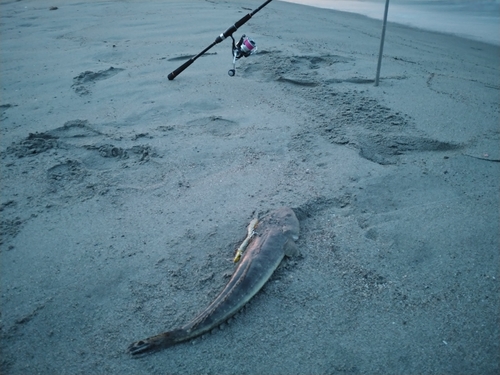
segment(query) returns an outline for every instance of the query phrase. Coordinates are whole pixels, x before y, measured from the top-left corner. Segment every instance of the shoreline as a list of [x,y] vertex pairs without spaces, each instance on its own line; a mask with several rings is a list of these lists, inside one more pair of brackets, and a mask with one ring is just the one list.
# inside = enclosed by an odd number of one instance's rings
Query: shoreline
[[[466,15],[465,11],[453,10],[446,10],[445,6],[435,5],[420,6],[412,3],[404,4],[396,4],[389,4],[388,24],[398,24],[426,31],[442,33],[448,35],[452,35],[497,46],[500,46],[500,34],[497,32],[500,24],[500,14],[493,16],[486,16],[486,13]],[[363,15],[372,19],[383,20],[385,2],[365,1],[367,2],[347,1],[340,1],[330,4],[326,1],[323,2],[319,1],[311,4],[302,0],[279,0],[281,1],[313,7]],[[363,8],[360,8],[362,3]]]

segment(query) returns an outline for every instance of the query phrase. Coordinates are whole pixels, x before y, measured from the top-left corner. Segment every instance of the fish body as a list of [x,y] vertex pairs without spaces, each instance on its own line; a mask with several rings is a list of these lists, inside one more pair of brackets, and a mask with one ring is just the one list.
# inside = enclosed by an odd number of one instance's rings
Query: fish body
[[260,220],[255,229],[255,233],[252,239],[227,285],[209,306],[191,321],[180,328],[138,341],[128,347],[129,354],[136,355],[149,351],[167,347],[197,337],[219,325],[231,317],[247,303],[266,283],[285,256],[291,256],[299,254],[295,244],[299,234],[299,221],[291,208],[283,207],[270,213]]

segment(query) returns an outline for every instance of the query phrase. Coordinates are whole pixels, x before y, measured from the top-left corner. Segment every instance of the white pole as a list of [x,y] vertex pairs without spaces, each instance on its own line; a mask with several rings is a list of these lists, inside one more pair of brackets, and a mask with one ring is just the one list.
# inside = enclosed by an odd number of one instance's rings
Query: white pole
[[379,54],[377,68],[375,83],[375,87],[379,85],[379,80],[381,65],[383,50],[385,34],[387,19],[389,4],[389,0],[386,0],[384,16],[383,22],[383,26],[381,40]]

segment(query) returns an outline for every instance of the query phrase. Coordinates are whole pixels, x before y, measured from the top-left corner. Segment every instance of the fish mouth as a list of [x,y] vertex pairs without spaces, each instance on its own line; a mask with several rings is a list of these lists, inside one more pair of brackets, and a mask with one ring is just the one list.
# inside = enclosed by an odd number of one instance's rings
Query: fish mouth
[[140,340],[130,345],[127,350],[130,354],[134,356],[138,356],[147,352],[151,351],[154,347],[149,343],[143,340]]

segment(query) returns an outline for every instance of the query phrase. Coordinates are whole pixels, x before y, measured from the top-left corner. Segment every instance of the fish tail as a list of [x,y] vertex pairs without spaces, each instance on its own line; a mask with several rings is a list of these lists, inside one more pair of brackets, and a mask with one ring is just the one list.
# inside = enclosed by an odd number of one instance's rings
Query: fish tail
[[152,351],[171,346],[183,340],[183,338],[187,336],[185,330],[181,329],[176,329],[171,331],[170,331],[135,342],[130,345],[127,350],[129,354],[134,356],[146,353]]

